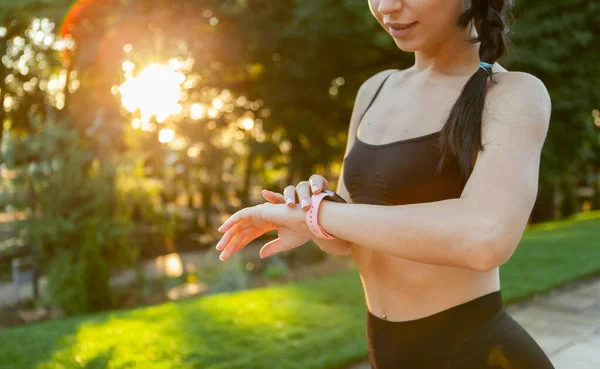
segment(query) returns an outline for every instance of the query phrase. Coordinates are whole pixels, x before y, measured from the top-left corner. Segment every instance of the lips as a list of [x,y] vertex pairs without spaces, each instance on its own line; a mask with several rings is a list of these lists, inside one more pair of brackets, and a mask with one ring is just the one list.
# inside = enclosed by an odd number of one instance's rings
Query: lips
[[389,32],[393,37],[398,38],[403,38],[408,36],[416,26],[419,22],[414,22],[409,24],[397,23],[385,23],[387,24],[389,28]]
[[416,23],[417,22],[407,23],[389,22],[384,23],[390,27],[390,28],[399,29],[403,29],[408,27]]

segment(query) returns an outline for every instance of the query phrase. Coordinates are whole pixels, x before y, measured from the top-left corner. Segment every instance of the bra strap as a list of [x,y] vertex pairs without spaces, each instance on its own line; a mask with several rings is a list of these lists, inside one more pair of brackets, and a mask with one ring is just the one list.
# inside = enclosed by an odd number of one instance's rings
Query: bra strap
[[387,74],[387,75],[382,81],[366,108],[363,112],[358,121],[358,123],[355,136],[357,136],[358,128],[358,127],[362,121],[362,120],[366,113],[373,103],[381,90],[383,86],[389,77],[396,72],[400,70],[396,69],[395,70],[391,70],[393,71]]

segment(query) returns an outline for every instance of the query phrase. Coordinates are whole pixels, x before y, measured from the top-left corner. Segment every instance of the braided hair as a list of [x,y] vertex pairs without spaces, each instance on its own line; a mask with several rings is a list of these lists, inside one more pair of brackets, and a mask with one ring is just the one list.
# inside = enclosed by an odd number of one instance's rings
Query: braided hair
[[[466,178],[470,175],[472,168],[472,160],[475,153],[483,149],[481,134],[481,127],[484,104],[488,85],[488,77],[495,85],[491,68],[478,68],[465,85],[450,112],[447,120],[441,132],[440,141],[440,151],[442,156],[437,169],[439,174],[448,156],[448,152],[458,158],[461,174]],[[511,4],[511,0],[471,0],[471,6],[459,16],[457,24],[463,31],[472,22],[477,32],[477,36],[467,40],[471,43],[480,42],[479,52],[480,60],[493,65],[500,58],[508,53],[508,41],[506,34],[508,29],[507,18],[508,8]]]

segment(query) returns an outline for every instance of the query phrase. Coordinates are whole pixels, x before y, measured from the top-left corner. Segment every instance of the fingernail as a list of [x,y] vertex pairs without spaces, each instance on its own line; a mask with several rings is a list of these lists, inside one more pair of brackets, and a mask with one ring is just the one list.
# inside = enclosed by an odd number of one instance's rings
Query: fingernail
[[317,191],[318,187],[317,185],[313,185],[312,187],[312,191],[315,192]]
[[304,207],[308,205],[308,200],[306,199],[302,199],[301,204],[302,207]]
[[290,198],[289,197],[286,201],[287,205],[289,205],[293,204],[293,200]]
[[219,256],[219,258],[222,262],[224,260],[223,255],[225,252],[223,251]]

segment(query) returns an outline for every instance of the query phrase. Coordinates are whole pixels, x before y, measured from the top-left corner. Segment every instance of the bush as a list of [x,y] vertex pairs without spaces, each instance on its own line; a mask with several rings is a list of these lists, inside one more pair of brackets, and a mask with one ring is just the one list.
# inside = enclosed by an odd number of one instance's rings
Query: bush
[[[107,253],[111,252],[111,248],[118,246],[125,248],[126,244],[123,239],[117,235],[111,235],[111,229],[102,226],[101,219],[93,217],[87,220],[87,226],[82,229],[82,241],[80,246],[77,250],[65,249],[60,249],[58,254],[50,264],[48,275],[48,291],[52,305],[60,306],[66,314],[71,314],[108,309],[117,306],[117,300],[110,286],[111,258]],[[107,222],[106,226],[114,223]]]
[[[16,174],[12,182],[17,191],[11,196],[11,205],[28,212],[27,218],[18,225],[28,244],[32,245],[40,261],[39,269],[48,273],[48,302],[69,314],[101,310],[115,306],[116,300],[109,284],[110,272],[135,263],[138,256],[135,240],[130,237],[131,228],[129,220],[119,214],[114,182],[116,169],[109,155],[111,146],[104,146],[104,160],[96,159],[84,137],[67,122],[55,122],[49,119],[43,122],[32,119],[32,133],[21,138],[8,135],[6,161],[8,168],[14,170]],[[95,136],[96,140],[102,141],[101,137]]]
[[216,266],[211,270],[215,273],[213,283],[211,283],[209,294],[234,291],[245,290],[251,287],[251,277],[250,273],[246,268],[246,263],[242,256],[236,253],[231,256],[227,261]]
[[272,255],[270,262],[265,269],[263,273],[264,277],[273,280],[279,279],[287,273],[289,269],[286,263],[280,255]]

